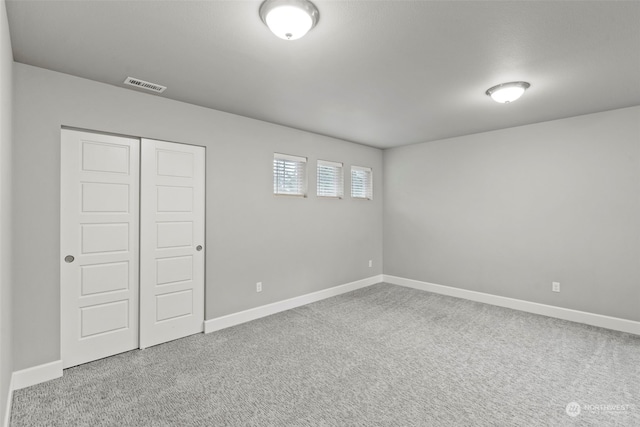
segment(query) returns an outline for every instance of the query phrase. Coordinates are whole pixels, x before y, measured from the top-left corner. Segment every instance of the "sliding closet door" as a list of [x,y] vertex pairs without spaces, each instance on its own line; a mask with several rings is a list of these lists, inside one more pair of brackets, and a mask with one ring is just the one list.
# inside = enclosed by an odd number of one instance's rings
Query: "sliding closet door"
[[140,278],[141,282],[140,329],[140,348],[147,347],[203,331],[204,315],[204,245],[205,149],[201,147],[143,139],[142,144],[141,187]]
[[64,368],[138,348],[138,288],[139,148],[139,140],[62,129],[61,148],[61,354]]

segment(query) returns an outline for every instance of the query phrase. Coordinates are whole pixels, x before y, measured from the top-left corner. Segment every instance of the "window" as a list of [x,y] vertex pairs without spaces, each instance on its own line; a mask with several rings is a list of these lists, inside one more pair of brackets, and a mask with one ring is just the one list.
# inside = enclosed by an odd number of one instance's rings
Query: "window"
[[279,195],[283,195],[306,196],[306,189],[307,185],[306,174],[306,167],[307,159],[303,157],[274,153],[273,167],[274,187],[274,194]]
[[357,198],[371,200],[373,195],[372,182],[372,170],[371,168],[356,166],[351,166],[351,198]]
[[343,164],[341,163],[326,161],[322,160],[318,160],[317,167],[317,196],[322,197],[327,197],[342,198],[344,193],[343,188]]

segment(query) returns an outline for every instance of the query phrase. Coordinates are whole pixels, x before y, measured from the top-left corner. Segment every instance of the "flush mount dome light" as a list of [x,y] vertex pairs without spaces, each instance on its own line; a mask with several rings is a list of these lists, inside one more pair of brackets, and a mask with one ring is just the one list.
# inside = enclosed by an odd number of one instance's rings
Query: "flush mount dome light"
[[490,96],[493,100],[499,103],[509,103],[514,101],[521,97],[525,90],[530,87],[530,83],[520,81],[518,82],[512,82],[500,84],[490,88],[485,93]]
[[258,11],[262,20],[276,36],[286,40],[294,40],[302,37],[317,24],[319,17],[319,13],[316,7],[309,0],[265,0]]

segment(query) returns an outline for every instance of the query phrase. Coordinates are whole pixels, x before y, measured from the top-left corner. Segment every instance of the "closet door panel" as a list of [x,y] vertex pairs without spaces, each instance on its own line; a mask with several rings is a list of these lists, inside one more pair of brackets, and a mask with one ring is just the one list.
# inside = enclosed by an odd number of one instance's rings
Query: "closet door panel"
[[65,368],[137,348],[139,335],[138,284],[139,228],[139,140],[135,139],[63,129],[61,135],[61,249],[60,258],[61,280],[61,357]]
[[142,145],[141,194],[141,233],[140,272],[141,284],[140,347],[143,348],[204,331],[204,239],[205,151],[203,147],[143,139]]

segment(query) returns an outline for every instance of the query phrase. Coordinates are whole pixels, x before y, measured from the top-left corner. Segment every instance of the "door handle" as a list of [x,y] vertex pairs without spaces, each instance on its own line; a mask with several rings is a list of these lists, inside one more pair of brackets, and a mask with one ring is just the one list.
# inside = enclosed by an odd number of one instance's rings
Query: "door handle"
[[202,245],[198,245],[196,248],[197,251],[201,251],[203,249]]
[[67,263],[71,263],[75,260],[74,256],[70,255],[66,255],[68,256],[65,256],[64,261]]

